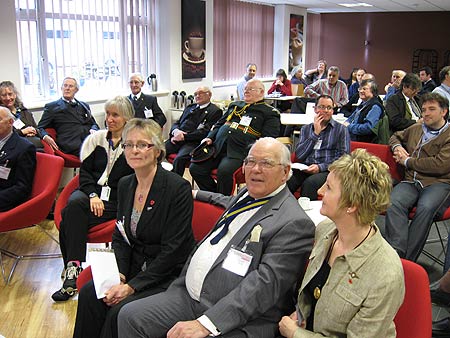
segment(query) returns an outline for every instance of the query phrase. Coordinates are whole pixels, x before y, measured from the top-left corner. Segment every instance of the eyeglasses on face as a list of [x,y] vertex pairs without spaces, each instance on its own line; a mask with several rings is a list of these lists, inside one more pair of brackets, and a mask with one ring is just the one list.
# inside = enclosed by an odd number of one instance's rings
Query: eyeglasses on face
[[329,106],[319,105],[315,107],[319,110],[325,110],[330,111],[334,109],[332,106]]
[[199,92],[194,92],[194,96],[198,96],[203,95],[208,93],[209,92],[201,91],[197,91]]
[[261,89],[257,88],[246,88],[245,87],[244,92],[253,92],[258,91]]
[[122,148],[127,151],[133,150],[135,148],[139,150],[139,151],[143,151],[151,148],[155,145],[153,144],[152,144],[144,142],[139,142],[136,144],[128,143],[124,143],[122,144]]
[[267,169],[271,169],[278,165],[282,165],[281,163],[277,163],[274,161],[269,159],[265,159],[259,160],[259,161],[252,157],[247,157],[244,161],[244,165],[249,168],[252,168],[256,166],[257,165],[259,165],[260,168]]

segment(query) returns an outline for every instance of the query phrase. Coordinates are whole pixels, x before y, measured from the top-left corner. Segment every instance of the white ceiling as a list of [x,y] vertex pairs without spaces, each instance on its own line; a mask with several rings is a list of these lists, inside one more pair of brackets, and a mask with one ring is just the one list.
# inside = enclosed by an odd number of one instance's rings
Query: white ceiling
[[[450,11],[450,0],[252,0],[249,2],[256,2],[276,5],[277,4],[284,4],[297,6],[307,8],[309,12],[324,13],[351,12],[388,12],[441,11]],[[373,7],[356,7],[348,8],[338,4],[349,3],[354,4],[363,2],[372,5]]]

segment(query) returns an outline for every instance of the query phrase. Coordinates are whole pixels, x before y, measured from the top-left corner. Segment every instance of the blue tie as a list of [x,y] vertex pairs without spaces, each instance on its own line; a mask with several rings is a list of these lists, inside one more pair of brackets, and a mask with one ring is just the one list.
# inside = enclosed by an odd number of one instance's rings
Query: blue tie
[[235,204],[220,220],[216,225],[216,229],[223,227],[219,233],[209,241],[213,245],[217,244],[227,233],[229,228],[230,223],[241,213],[261,206],[268,202],[271,197],[267,198],[256,200],[248,195],[248,196],[243,199]]

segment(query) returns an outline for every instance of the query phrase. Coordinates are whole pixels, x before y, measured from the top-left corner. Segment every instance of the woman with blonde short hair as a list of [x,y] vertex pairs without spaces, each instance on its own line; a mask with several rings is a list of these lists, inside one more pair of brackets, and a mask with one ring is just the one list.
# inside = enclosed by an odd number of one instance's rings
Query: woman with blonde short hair
[[290,316],[283,317],[279,324],[282,335],[291,338],[314,337],[363,337],[367,338],[396,337],[395,326],[393,320],[403,300],[405,290],[403,272],[401,262],[396,252],[382,237],[379,229],[374,222],[377,215],[388,207],[390,194],[392,187],[388,166],[377,157],[369,154],[364,149],[357,149],[349,155],[344,155],[329,167],[330,172],[325,185],[321,188],[323,196],[323,202],[320,212],[330,219],[319,224],[316,230],[315,245],[311,254],[309,264],[299,292],[297,311]]

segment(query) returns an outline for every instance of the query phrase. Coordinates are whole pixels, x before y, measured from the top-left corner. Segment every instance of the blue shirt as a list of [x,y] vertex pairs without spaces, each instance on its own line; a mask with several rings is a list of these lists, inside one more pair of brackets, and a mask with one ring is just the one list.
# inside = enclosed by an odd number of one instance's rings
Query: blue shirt
[[[346,127],[332,119],[331,119],[326,128],[317,136],[314,132],[314,124],[312,123],[303,127],[301,131],[300,139],[297,145],[296,152],[297,161],[307,165],[318,164],[321,172],[328,170],[328,166],[342,155],[350,152],[350,136]],[[314,149],[315,145],[321,141],[319,149]]]

